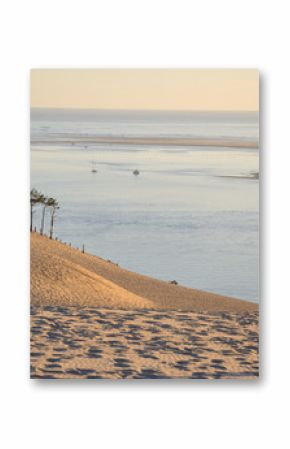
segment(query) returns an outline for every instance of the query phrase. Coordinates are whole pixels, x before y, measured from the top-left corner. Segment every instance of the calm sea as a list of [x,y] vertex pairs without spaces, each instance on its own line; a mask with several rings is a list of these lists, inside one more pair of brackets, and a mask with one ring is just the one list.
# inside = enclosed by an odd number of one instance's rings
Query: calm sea
[[[55,233],[61,239],[79,248],[84,242],[86,251],[118,263],[124,268],[168,281],[175,280],[180,284],[191,287],[251,300],[258,301],[259,182],[257,178],[259,167],[258,134],[258,113],[226,113],[113,111],[59,110],[33,109],[31,113],[31,185],[46,194],[57,198],[61,207],[57,214]],[[39,228],[40,210],[34,213],[34,223]],[[137,176],[132,175],[135,169],[141,173]],[[92,172],[93,166],[98,172]]]

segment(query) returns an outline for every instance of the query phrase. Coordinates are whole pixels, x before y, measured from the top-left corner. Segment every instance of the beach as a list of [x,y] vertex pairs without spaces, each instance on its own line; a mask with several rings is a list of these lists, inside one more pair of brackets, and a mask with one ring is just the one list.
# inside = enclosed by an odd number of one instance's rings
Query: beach
[[31,232],[31,378],[101,378],[105,379],[134,378],[196,378],[200,379],[227,378],[255,379],[259,376],[258,352],[258,305],[251,302],[185,287],[156,279],[126,270],[111,261],[87,254],[66,244]]

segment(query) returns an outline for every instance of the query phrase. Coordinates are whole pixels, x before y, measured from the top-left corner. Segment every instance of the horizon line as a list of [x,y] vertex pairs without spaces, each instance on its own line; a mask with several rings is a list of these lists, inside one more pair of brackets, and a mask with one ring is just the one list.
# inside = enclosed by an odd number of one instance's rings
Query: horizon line
[[123,112],[252,112],[259,113],[259,109],[151,109],[145,108],[145,109],[113,108],[105,108],[83,107],[75,107],[69,106],[65,107],[43,106],[30,106],[30,110],[33,109],[59,110],[75,110],[98,111],[106,111],[110,112],[114,111]]

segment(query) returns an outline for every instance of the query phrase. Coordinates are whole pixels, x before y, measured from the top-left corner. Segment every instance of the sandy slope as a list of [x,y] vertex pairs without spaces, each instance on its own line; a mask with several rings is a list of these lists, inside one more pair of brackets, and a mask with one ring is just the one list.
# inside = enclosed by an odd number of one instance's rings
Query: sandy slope
[[249,302],[174,285],[145,276],[123,269],[112,263],[88,254],[83,254],[78,250],[61,243],[36,234],[32,232],[31,237],[31,302],[35,305],[56,305],[69,306],[73,305],[117,308],[124,309],[154,309],[200,311],[204,310],[212,312],[222,311],[237,312],[249,312],[258,310],[257,305]]

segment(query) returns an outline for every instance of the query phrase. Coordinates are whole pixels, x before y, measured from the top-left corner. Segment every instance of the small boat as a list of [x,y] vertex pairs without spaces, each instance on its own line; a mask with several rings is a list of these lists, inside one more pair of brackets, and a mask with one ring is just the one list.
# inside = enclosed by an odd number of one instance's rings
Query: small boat
[[141,173],[136,169],[133,171],[133,173],[136,177],[137,176]]
[[93,173],[97,173],[96,164],[96,162],[94,161],[92,161],[92,165],[91,172]]

